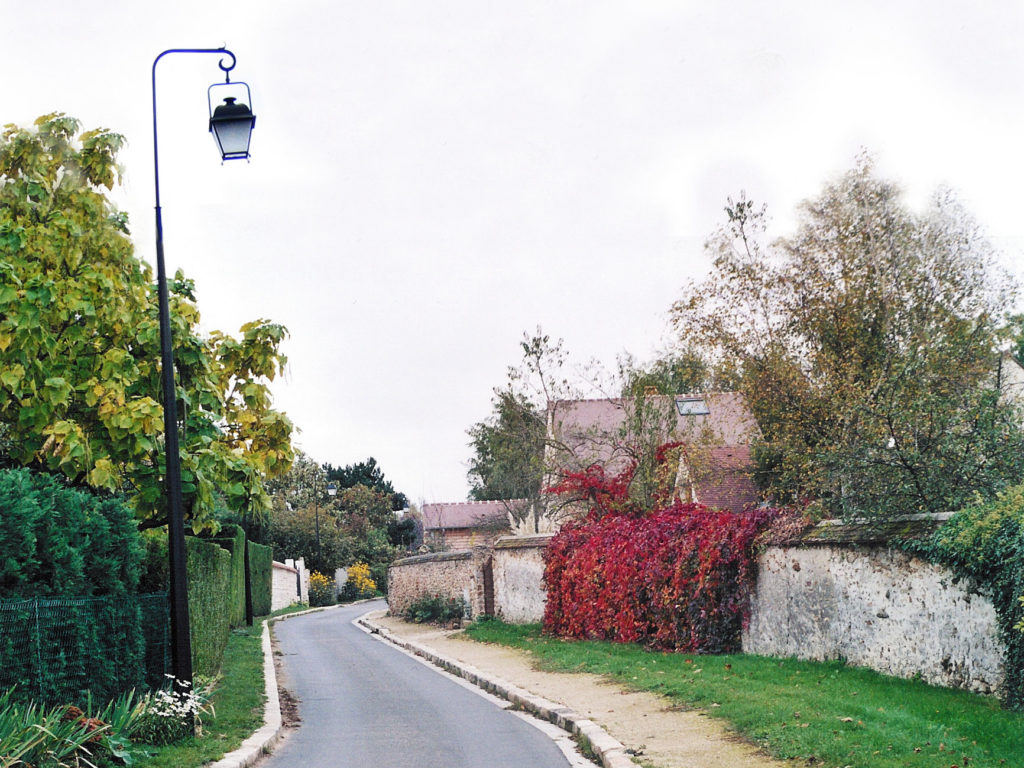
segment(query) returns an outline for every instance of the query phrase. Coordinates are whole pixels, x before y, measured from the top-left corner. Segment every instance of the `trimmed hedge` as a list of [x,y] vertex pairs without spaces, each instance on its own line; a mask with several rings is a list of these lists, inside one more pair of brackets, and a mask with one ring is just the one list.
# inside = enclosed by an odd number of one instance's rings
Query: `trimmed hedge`
[[193,669],[194,674],[212,676],[219,672],[230,630],[230,614],[232,606],[231,583],[232,575],[231,554],[216,544],[193,537],[186,537],[188,591]]
[[231,554],[230,593],[230,615],[229,619],[231,627],[239,627],[245,624],[246,615],[245,608],[245,532],[240,526],[233,524],[225,524],[221,528],[217,536],[206,540],[211,543],[217,544]]
[[249,563],[253,610],[254,616],[270,615],[272,602],[272,573],[273,551],[271,547],[249,542]]

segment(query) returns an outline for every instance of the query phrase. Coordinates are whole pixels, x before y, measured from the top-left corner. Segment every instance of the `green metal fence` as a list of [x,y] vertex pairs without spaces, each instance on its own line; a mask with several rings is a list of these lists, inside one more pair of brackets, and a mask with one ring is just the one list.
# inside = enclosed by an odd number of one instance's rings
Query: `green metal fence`
[[95,700],[104,701],[132,688],[157,687],[165,682],[164,675],[170,668],[168,603],[166,593],[114,597],[46,598],[0,601],[0,690],[17,685],[17,697],[47,704],[80,703],[90,691]]

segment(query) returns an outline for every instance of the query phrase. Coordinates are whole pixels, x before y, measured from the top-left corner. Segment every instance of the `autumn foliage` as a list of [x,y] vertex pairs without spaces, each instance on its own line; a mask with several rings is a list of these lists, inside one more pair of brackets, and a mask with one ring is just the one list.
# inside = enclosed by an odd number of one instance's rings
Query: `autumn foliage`
[[551,541],[546,552],[545,578],[547,598],[544,620],[544,631],[566,637],[643,643],[661,649],[708,653],[737,651],[742,628],[748,617],[750,594],[754,579],[753,549],[756,537],[781,514],[775,509],[757,509],[740,512],[722,511],[676,500],[646,515],[628,503],[623,475],[606,479],[599,468],[593,467],[565,478],[554,490],[591,500],[591,510],[587,518],[565,525]]

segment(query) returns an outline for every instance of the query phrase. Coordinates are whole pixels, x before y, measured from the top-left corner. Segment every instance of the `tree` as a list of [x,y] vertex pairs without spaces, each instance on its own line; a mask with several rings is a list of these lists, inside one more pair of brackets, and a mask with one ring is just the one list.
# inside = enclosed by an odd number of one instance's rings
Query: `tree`
[[937,194],[929,210],[917,215],[906,208],[894,183],[875,177],[869,158],[861,157],[856,167],[803,205],[796,234],[764,246],[765,212],[743,197],[727,206],[727,223],[707,244],[715,263],[709,279],[690,285],[672,309],[672,320],[682,342],[707,354],[738,360],[743,390],[765,436],[758,452],[762,483],[778,500],[817,499],[832,513],[857,516],[946,511],[958,508],[978,493],[988,497],[1021,476],[1024,443],[1015,406],[1000,399],[995,373],[1001,313],[1015,295],[1015,285],[995,267],[993,251],[975,224],[949,192]]
[[619,377],[622,382],[621,397],[640,397],[651,394],[673,395],[719,391],[735,391],[739,385],[739,377],[734,364],[725,361],[715,362],[699,350],[683,349],[658,358],[645,367],[638,366],[631,356],[625,356],[619,360]]
[[[142,527],[160,526],[166,522],[157,300],[150,267],[134,256],[125,215],[114,208],[105,195],[121,177],[115,158],[124,138],[103,128],[81,133],[78,121],[59,113],[37,119],[34,130],[7,125],[0,136],[0,431],[5,461],[62,473],[74,481],[128,494]],[[291,424],[285,415],[272,409],[268,385],[286,361],[278,349],[287,332],[282,326],[261,320],[244,325],[238,338],[218,332],[201,336],[193,283],[178,273],[169,283],[171,317],[177,366],[183,491],[187,518],[195,529],[216,525],[213,515],[217,493],[235,513],[263,514],[269,506],[262,480],[286,469],[292,459]]]
[[507,389],[496,389],[492,402],[493,412],[488,418],[471,426],[467,431],[474,454],[469,463],[470,498],[476,501],[522,499],[535,499],[539,497],[544,473],[545,414],[534,407],[523,395]]
[[392,483],[386,479],[375,458],[371,456],[365,461],[336,468],[329,463],[322,465],[329,481],[335,481],[341,490],[360,485],[377,490],[389,496],[392,510],[397,511],[407,508],[409,504],[405,494],[394,490]]

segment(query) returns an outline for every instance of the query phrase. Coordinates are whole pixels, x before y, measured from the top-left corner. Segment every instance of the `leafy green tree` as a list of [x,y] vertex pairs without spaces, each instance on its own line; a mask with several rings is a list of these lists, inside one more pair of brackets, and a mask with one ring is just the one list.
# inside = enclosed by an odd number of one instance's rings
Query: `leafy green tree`
[[[104,129],[79,133],[79,122],[59,113],[37,119],[34,130],[7,125],[0,136],[0,440],[7,463],[28,465],[65,474],[74,481],[128,494],[142,527],[156,527],[166,522],[157,300],[150,267],[134,256],[125,215],[114,208],[105,194],[121,177],[116,158],[123,137]],[[179,273],[169,283],[174,350],[177,364],[183,488],[187,517],[196,530],[213,524],[218,491],[232,511],[263,514],[270,506],[262,481],[288,468],[292,458],[290,420],[272,408],[268,385],[286,362],[279,349],[287,330],[263,319],[244,325],[238,338],[218,332],[200,335],[193,283]]]
[[707,280],[690,285],[671,313],[682,343],[712,356],[738,360],[743,390],[766,439],[758,451],[764,486],[779,499],[819,499],[830,512],[847,515],[887,515],[955,510],[979,493],[987,497],[1021,477],[1024,447],[1017,408],[1000,398],[995,376],[1001,313],[1015,295],[1015,285],[995,267],[994,255],[977,226],[949,193],[939,194],[923,214],[907,210],[894,183],[875,177],[870,160],[862,157],[856,167],[803,205],[796,234],[764,245],[765,212],[743,197],[727,207],[728,222],[708,243],[715,267]]
[[638,366],[631,357],[626,356],[619,360],[619,377],[622,382],[622,397],[639,397],[652,394],[673,395],[722,391],[736,391],[740,384],[739,373],[735,365],[729,361],[714,361],[700,351],[686,349],[660,356],[647,366]]
[[533,499],[539,497],[544,470],[545,415],[534,407],[523,395],[507,389],[496,390],[492,401],[493,411],[488,418],[471,426],[467,431],[473,453],[469,464],[470,498],[477,501],[515,499]]
[[308,568],[332,576],[336,568],[352,564],[357,560],[357,553],[360,549],[359,543],[340,529],[335,515],[324,509],[319,510],[319,548],[317,544],[316,510],[308,506],[293,510],[274,510],[268,529],[268,544],[273,547],[275,560],[304,558]]
[[404,493],[396,492],[391,482],[386,479],[375,458],[370,457],[365,461],[337,468],[330,464],[324,464],[323,468],[326,473],[328,480],[335,482],[341,490],[360,485],[377,490],[389,496],[392,510],[396,511],[404,509],[409,506],[407,497]]

